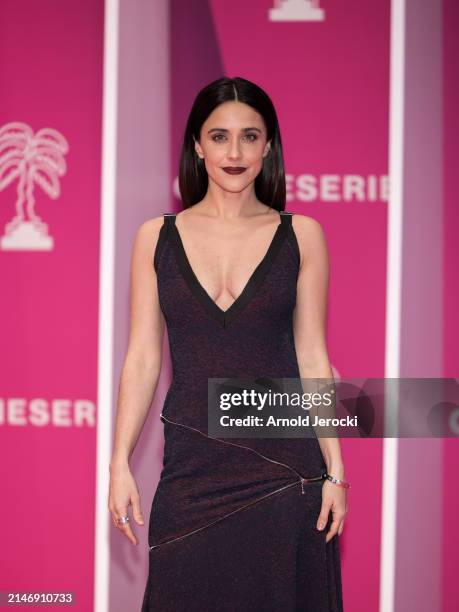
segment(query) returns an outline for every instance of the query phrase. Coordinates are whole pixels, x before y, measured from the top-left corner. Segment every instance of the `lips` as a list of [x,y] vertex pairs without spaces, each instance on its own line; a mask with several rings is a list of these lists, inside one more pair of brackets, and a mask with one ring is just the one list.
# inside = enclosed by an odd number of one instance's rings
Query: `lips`
[[246,169],[247,168],[241,167],[224,167],[223,170],[229,174],[239,174],[243,173]]

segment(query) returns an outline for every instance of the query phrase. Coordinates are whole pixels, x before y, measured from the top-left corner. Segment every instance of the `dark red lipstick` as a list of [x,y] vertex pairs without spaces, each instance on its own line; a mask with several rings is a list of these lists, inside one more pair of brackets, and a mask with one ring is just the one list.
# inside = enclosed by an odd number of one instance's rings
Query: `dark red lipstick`
[[246,168],[244,167],[224,167],[223,170],[229,174],[240,174],[246,170]]

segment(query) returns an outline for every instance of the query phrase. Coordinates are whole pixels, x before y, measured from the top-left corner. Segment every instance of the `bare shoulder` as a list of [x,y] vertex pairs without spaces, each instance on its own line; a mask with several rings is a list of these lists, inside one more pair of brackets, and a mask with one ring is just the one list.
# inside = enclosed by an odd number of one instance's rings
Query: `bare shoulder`
[[150,261],[153,256],[158,240],[160,230],[163,224],[163,215],[161,215],[144,221],[138,228],[135,235],[133,248],[134,252],[147,257]]
[[143,222],[138,228],[136,234],[135,241],[147,245],[154,246],[158,238],[161,227],[163,224],[163,216],[162,215],[149,219]]
[[323,254],[327,252],[325,232],[320,222],[312,217],[295,212],[292,216],[292,225],[296,235],[300,253],[301,265],[307,260],[314,255]]
[[149,219],[143,222],[139,227],[136,235],[140,240],[144,240],[153,238],[158,237],[160,229],[163,224],[163,215],[159,215],[159,216]]
[[323,229],[319,221],[318,221],[312,217],[298,213],[294,213],[292,216],[292,223],[296,232],[301,235],[306,236],[317,236],[323,233]]

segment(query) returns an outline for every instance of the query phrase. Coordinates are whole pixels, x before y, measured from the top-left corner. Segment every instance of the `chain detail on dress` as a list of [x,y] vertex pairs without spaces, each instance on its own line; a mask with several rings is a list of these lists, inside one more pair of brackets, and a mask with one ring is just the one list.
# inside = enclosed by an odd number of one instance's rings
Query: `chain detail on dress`
[[164,421],[195,431],[208,438],[213,440],[248,450],[256,454],[267,461],[280,465],[294,472],[298,477],[300,481],[291,483],[273,491],[241,507],[236,509],[212,522],[207,525],[203,526],[192,531],[167,541],[149,547],[150,551],[163,545],[169,543],[179,540],[211,526],[227,517],[252,505],[264,499],[291,487],[301,483],[301,493],[305,494],[304,487],[305,483],[321,481],[326,479],[326,473],[316,477],[305,478],[296,470],[290,466],[284,463],[270,458],[249,447],[212,437],[198,429],[184,424],[173,421],[167,418],[161,413],[160,418]]
[[263,500],[264,499],[291,487],[297,485],[297,482],[293,482],[263,496],[241,507],[236,509],[225,515],[208,524],[198,528],[192,531],[167,541],[149,547],[150,551],[161,546],[175,541],[180,540],[186,537],[202,530],[213,525],[235,513],[240,511],[250,506]]
[[266,460],[271,462],[282,466],[294,472],[299,478],[303,485],[306,482],[312,482],[320,480],[324,480],[326,477],[326,473],[321,474],[320,476],[307,478],[302,476],[299,472],[290,466],[286,464],[273,459],[268,457],[249,447],[224,440],[219,439],[209,435],[196,428],[180,423],[171,420],[166,417],[161,412],[160,418],[172,424],[178,425],[195,431],[208,438],[219,442],[235,446],[239,448],[243,448],[252,452],[256,454]]

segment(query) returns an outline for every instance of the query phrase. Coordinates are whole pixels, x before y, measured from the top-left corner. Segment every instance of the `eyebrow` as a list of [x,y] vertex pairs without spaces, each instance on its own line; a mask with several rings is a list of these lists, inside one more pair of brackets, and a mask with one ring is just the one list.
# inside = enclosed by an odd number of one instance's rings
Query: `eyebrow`
[[[248,127],[240,129],[242,132],[246,132],[254,130],[259,132],[260,134],[261,132],[261,130],[259,128],[255,127]],[[209,130],[208,129],[208,134],[215,131],[223,132],[227,132],[230,130],[223,128],[213,128]]]

